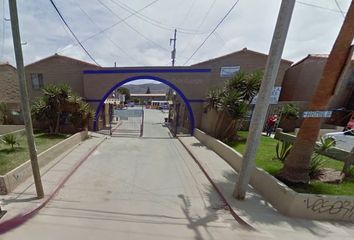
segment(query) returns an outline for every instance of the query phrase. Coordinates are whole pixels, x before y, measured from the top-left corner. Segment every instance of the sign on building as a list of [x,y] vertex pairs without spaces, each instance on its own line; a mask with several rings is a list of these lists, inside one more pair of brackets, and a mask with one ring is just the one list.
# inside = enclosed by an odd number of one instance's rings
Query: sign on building
[[332,111],[307,111],[303,112],[303,118],[330,118],[332,114]]
[[221,67],[220,72],[220,77],[231,77],[236,73],[240,71],[240,66],[224,66],[226,67]]
[[[271,94],[270,104],[277,104],[278,102],[281,90],[281,87],[274,87]],[[252,104],[256,104],[257,99],[258,95],[256,95],[253,99],[251,103]]]

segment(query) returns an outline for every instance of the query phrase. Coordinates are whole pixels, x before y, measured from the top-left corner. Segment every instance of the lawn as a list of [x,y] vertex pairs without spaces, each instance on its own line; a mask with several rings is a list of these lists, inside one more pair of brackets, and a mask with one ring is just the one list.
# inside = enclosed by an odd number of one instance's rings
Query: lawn
[[[263,169],[272,175],[276,175],[282,167],[282,162],[274,158],[276,154],[275,150],[277,142],[278,141],[274,139],[269,137],[262,136],[259,148],[257,152],[256,159],[256,166]],[[305,193],[321,194],[338,195],[349,195],[354,196],[354,180],[347,180],[340,184],[330,184],[324,183],[317,181],[312,181],[308,186],[304,187],[292,187],[295,191]],[[327,161],[324,167],[333,168],[338,170],[342,170],[343,166],[342,162],[334,160],[330,158],[325,157]],[[245,141],[241,141],[237,142],[232,142],[227,144],[229,145],[242,154],[244,153],[245,149]],[[246,139],[248,132],[242,131],[237,134]]]
[[[15,147],[15,150],[11,150],[11,147],[6,145],[2,143],[0,145],[0,175],[3,175],[20,165],[29,159],[29,154],[28,150],[26,136],[22,135],[18,137],[19,147]],[[61,135],[51,135],[41,132],[35,132],[35,140],[38,154],[42,152],[54,145],[58,143],[70,135],[59,134]]]

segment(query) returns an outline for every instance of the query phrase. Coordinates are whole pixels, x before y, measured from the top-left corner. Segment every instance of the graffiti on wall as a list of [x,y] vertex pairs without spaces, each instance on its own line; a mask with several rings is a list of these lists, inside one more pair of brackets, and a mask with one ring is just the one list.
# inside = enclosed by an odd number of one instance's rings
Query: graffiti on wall
[[354,218],[354,203],[353,201],[345,200],[337,200],[335,201],[331,200],[327,200],[324,198],[307,198],[307,199],[303,201],[306,203],[306,207],[312,211],[316,213],[322,214],[326,213],[330,215],[336,215],[341,217],[342,218],[346,218],[350,219]]

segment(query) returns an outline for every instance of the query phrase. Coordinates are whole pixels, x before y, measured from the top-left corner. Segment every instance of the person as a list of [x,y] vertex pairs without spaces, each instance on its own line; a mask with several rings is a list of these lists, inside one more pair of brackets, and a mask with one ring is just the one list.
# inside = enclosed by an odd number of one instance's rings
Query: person
[[267,136],[271,136],[272,133],[278,119],[278,116],[276,114],[272,114],[268,119],[267,121],[266,130],[266,134]]

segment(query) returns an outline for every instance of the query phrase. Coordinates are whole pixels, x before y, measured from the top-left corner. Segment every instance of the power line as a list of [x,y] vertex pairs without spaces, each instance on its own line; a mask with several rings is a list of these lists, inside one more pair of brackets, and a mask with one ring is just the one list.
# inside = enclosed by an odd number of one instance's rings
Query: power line
[[316,8],[320,9],[334,12],[338,13],[342,13],[343,12],[333,9],[324,7],[317,5],[304,2],[298,1],[296,1],[296,3],[300,3],[299,4],[307,6]]
[[[198,26],[197,29],[198,32],[199,30],[206,20],[210,13],[212,8],[216,2],[216,0],[213,0],[213,1],[209,6],[202,20]],[[191,44],[195,38],[197,36],[195,35],[194,35],[191,41],[190,41],[185,45],[180,54],[182,56],[186,50]]]
[[[108,40],[117,48],[122,52],[128,56],[133,62],[136,62],[136,59],[135,59],[131,56],[122,48],[112,40],[108,34],[106,34]],[[95,24],[95,22],[85,10],[81,8],[82,7],[78,4],[79,9],[83,12],[93,25],[94,24],[100,31],[102,30],[96,22]]]
[[99,66],[101,65],[99,64],[98,63],[91,55],[81,43],[75,34],[71,29],[65,20],[57,7],[53,1],[54,0],[50,0],[51,3],[55,9],[61,19],[71,33],[82,48],[85,52],[90,58],[93,62],[94,62]]
[[[107,27],[96,33],[88,37],[81,41],[81,43],[83,43],[97,36],[98,35],[107,31],[122,23],[122,22],[135,15],[135,13],[134,13],[111,25],[112,26]],[[160,0],[155,0],[146,5],[142,8],[138,10],[137,9],[137,13],[145,9],[150,6],[159,1]],[[68,49],[77,45],[79,45],[79,43],[77,43],[72,46],[70,46],[59,51],[57,52],[59,53],[64,51]]]
[[339,4],[337,0],[334,0],[337,6],[343,17],[344,19],[345,17],[345,15]]
[[[154,26],[159,28],[170,32],[171,31],[175,29],[175,27],[171,26],[168,25],[157,20],[147,16],[141,13],[138,13],[134,16]],[[126,4],[118,0],[111,0],[112,3],[127,11],[131,13],[136,13],[137,11]],[[190,29],[178,27],[177,28],[180,33],[187,34],[205,34],[205,33],[197,31],[194,29]]]
[[204,40],[193,53],[187,60],[184,64],[185,66],[191,59],[201,48],[210,37],[217,29],[223,22],[235,7],[238,4],[239,0],[237,0],[232,6],[229,10],[219,22],[216,26],[208,35]]
[[139,31],[133,27],[128,23],[124,20],[110,8],[104,3],[100,0],[97,0],[99,3],[111,13],[119,19],[123,21],[122,22],[128,26],[128,27],[139,35],[146,40],[152,43],[156,46],[166,51],[170,51],[169,50],[163,47],[154,41],[150,39],[143,34]]

